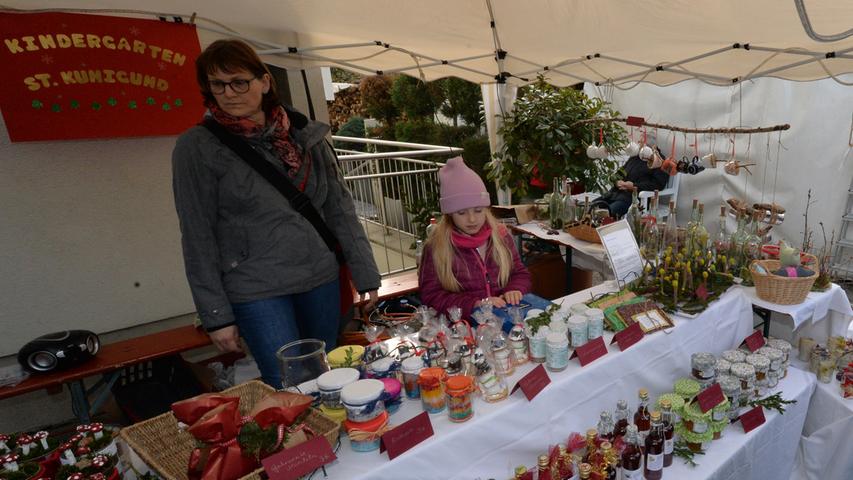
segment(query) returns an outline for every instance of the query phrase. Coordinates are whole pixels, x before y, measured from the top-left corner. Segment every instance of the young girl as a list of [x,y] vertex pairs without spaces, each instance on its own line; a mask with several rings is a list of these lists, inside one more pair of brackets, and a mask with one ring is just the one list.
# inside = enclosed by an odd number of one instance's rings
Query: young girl
[[523,295],[529,292],[531,287],[530,274],[522,263],[511,236],[505,227],[497,222],[489,210],[490,198],[482,179],[472,170],[465,165],[461,156],[449,160],[439,172],[440,190],[440,204],[443,217],[427,240],[424,249],[419,274],[419,285],[421,300],[438,311],[445,312],[450,308],[456,306],[462,309],[463,318],[470,318],[472,311],[488,298],[497,308],[519,303]]

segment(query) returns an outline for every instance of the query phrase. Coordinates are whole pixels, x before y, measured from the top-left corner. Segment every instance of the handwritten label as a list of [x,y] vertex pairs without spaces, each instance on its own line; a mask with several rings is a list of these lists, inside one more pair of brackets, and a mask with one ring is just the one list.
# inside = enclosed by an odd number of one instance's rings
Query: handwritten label
[[764,346],[765,342],[762,332],[759,330],[755,330],[752,334],[747,337],[742,344],[746,344],[747,348],[752,352],[756,351],[763,346]]
[[380,449],[380,453],[387,449],[390,460],[400,455],[434,434],[429,416],[426,411],[387,432],[381,438]]
[[698,394],[697,399],[702,413],[705,413],[724,401],[724,396],[720,384],[715,383]]
[[629,116],[628,115],[626,122],[627,126],[637,126],[635,127],[643,126],[645,122],[643,117]]
[[759,426],[765,423],[766,420],[763,411],[763,409],[760,405],[746,412],[739,417],[745,433],[747,433]]
[[548,385],[551,381],[542,364],[540,364],[521,379],[519,381],[513,388],[511,392],[512,393],[521,388],[528,401],[531,401],[544,387]]
[[325,437],[319,436],[312,439],[262,459],[262,465],[271,480],[295,480],[336,459],[335,455]]
[[601,357],[609,353],[602,337],[599,337],[588,342],[575,350],[570,358],[578,357],[582,367]]
[[634,322],[622,331],[616,333],[612,339],[611,344],[616,342],[622,352],[643,338],[645,334],[639,322]]

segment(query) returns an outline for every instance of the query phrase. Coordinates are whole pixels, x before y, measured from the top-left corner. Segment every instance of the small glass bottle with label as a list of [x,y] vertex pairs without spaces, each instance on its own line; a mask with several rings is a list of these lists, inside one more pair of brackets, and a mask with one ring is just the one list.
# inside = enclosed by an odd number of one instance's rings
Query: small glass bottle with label
[[627,426],[624,438],[625,442],[621,455],[622,480],[643,480],[643,456],[638,441],[638,434],[636,425],[631,425]]
[[661,413],[657,411],[650,412],[651,428],[645,440],[644,465],[644,476],[646,480],[659,480],[663,477],[665,438],[663,423],[661,420]]
[[629,413],[627,401],[623,399],[617,402],[617,406],[614,417],[615,421],[614,432],[614,437],[620,437],[625,436],[627,427],[629,423],[628,419]]
[[674,424],[671,401],[667,399],[660,400],[661,414],[661,418],[663,425],[665,441],[664,448],[664,467],[669,467],[673,462],[674,440]]
[[642,450],[645,446],[645,439],[649,432],[651,427],[651,422],[648,407],[649,397],[647,389],[641,388],[638,394],[640,402],[634,414],[634,424],[637,426],[639,443]]

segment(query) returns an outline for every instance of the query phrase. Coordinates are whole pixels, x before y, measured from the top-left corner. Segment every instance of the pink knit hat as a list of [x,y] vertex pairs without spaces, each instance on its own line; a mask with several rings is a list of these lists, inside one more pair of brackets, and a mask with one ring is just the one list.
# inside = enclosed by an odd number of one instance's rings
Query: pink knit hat
[[491,203],[490,198],[483,181],[478,174],[468,167],[464,162],[462,157],[456,157],[448,160],[445,166],[441,168],[438,174],[440,185],[440,204],[442,213],[449,214],[465,209],[477,207],[488,207]]

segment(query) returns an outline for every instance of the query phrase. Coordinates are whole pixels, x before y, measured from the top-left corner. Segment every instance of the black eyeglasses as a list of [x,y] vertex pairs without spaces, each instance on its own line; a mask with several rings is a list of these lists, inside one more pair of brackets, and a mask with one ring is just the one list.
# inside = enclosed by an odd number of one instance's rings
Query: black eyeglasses
[[240,94],[245,93],[249,90],[250,84],[257,77],[249,79],[235,79],[229,82],[224,82],[217,80],[209,80],[208,83],[211,94],[224,94],[226,86],[230,86],[233,92]]

